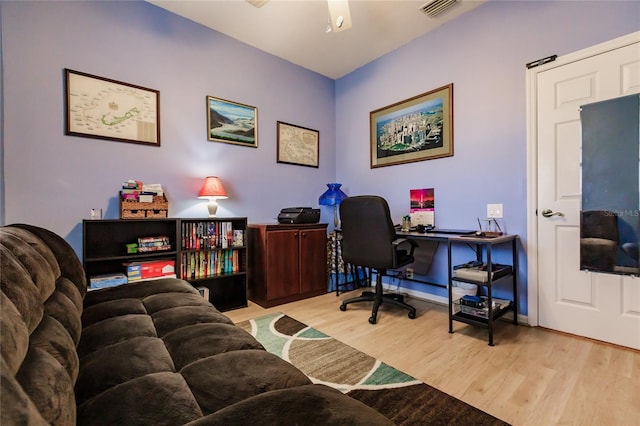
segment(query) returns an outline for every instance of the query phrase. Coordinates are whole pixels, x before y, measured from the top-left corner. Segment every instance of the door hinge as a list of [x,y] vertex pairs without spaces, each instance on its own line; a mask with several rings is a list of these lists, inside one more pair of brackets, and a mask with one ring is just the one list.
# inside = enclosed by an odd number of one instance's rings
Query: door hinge
[[541,59],[530,62],[526,64],[526,68],[528,69],[542,65],[551,62],[555,61],[557,59],[557,55],[552,55]]

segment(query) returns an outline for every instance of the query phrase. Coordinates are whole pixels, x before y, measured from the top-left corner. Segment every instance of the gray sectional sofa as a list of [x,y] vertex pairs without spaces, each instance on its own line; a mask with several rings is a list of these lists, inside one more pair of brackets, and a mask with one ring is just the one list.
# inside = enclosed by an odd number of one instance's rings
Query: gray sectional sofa
[[189,283],[178,279],[166,279],[86,292],[86,277],[80,261],[71,248],[61,237],[45,229],[28,225],[11,225],[0,228],[0,297],[1,403],[0,425],[79,424],[102,425],[234,425],[391,424],[385,417],[361,403],[326,386],[314,384],[292,365],[269,353],[249,334],[236,326],[202,297]]

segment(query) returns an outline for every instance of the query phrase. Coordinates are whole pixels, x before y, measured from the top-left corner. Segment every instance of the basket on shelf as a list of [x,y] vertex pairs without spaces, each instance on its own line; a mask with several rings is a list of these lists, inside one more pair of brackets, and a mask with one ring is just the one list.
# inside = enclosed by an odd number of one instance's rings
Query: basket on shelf
[[165,195],[157,196],[153,196],[153,201],[149,202],[141,202],[137,200],[129,199],[123,199],[123,195],[121,192],[119,196],[120,204],[120,219],[153,218],[168,218],[168,201]]

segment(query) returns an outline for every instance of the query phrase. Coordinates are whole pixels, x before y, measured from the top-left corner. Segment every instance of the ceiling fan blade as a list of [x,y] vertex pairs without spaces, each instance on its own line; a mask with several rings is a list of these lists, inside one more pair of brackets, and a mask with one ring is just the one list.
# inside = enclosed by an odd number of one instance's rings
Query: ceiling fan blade
[[257,8],[259,8],[265,5],[269,0],[246,0],[248,3]]
[[349,4],[348,0],[327,0],[328,2],[329,12],[331,24],[333,31],[338,32],[343,31],[352,27],[352,23],[351,18]]

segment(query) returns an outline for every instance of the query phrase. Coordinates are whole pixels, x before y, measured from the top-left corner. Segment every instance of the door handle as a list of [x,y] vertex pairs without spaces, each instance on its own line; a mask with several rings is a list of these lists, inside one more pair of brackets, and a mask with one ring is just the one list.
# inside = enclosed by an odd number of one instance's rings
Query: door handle
[[562,217],[565,215],[561,212],[553,212],[553,211],[549,209],[545,209],[541,213],[543,217],[548,218],[554,216],[558,216]]

